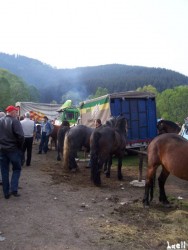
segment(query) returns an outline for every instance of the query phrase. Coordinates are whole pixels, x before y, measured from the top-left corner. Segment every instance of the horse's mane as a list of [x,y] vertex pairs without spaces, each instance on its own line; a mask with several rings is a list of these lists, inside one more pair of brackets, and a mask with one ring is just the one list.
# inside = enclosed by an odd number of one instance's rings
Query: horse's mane
[[163,119],[159,121],[158,124],[165,123],[165,124],[175,128],[176,128],[180,127],[174,122],[169,120],[165,120]]
[[116,117],[113,117],[106,121],[105,127],[106,126],[108,126],[115,129],[121,133],[125,133],[126,129],[126,120],[124,116],[120,116]]
[[114,128],[116,123],[116,117],[111,117],[110,119],[106,121],[105,126],[108,126]]
[[62,125],[63,126],[70,126],[70,125],[69,121],[65,120],[63,120]]

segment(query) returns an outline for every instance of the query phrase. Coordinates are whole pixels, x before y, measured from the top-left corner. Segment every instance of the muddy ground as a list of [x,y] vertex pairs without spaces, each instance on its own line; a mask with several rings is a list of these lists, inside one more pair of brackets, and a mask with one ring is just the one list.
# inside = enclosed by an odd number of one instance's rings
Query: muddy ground
[[86,162],[79,162],[80,171],[75,173],[68,173],[63,170],[60,162],[56,162],[56,154],[55,150],[51,150],[46,154],[38,155],[38,145],[34,145],[32,163],[30,167],[23,167],[19,190],[21,197],[12,197],[8,200],[5,200],[1,190],[0,195],[0,249],[28,250],[51,249],[55,250],[64,249],[104,250],[145,249],[167,249],[167,240],[170,245],[184,242],[188,243],[188,182],[170,176],[166,185],[166,191],[172,204],[171,208],[163,208],[158,202],[158,189],[156,188],[154,200],[149,209],[144,209],[142,205],[142,200],[144,192],[144,188],[131,186],[130,182],[138,178],[138,166],[123,166],[123,172],[124,178],[121,182],[117,180],[116,176],[117,172],[115,167],[113,167],[111,179],[107,179],[102,173],[102,187],[95,187],[90,180],[90,171],[86,166]]

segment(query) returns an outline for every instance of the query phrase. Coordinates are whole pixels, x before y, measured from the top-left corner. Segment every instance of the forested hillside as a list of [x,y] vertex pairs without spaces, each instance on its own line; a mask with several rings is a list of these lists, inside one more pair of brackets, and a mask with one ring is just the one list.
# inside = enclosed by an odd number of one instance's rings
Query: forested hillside
[[105,88],[107,89],[109,93],[122,91],[135,90],[139,87],[142,87],[146,85],[152,85],[161,93],[163,90],[172,88],[176,86],[184,85],[188,85],[188,77],[179,73],[173,71],[160,68],[153,68],[134,66],[121,65],[117,64],[91,67],[86,67],[71,69],[58,69],[34,59],[29,58],[22,56],[8,55],[0,52],[0,68],[6,69],[23,79],[28,85],[32,85],[36,87],[40,94],[40,102],[50,102],[54,100],[59,103],[62,103],[65,97],[73,95],[76,100],[85,100],[89,95],[93,95],[96,91],[98,87]]
[[6,70],[2,69],[0,69],[0,110],[4,110],[8,105],[15,105],[15,104],[18,100],[21,101],[29,101],[38,102],[40,96],[38,91],[37,88],[31,85],[26,84],[22,79]]

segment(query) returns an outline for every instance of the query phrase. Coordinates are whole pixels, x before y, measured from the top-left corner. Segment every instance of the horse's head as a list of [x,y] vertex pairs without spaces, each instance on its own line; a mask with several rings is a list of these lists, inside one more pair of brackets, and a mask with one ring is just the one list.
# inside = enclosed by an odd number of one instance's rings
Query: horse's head
[[116,123],[116,118],[114,117],[112,117],[108,120],[107,120],[105,125],[110,127],[114,128]]
[[174,122],[173,121],[165,120],[160,120],[157,124],[158,134],[169,133],[179,133],[181,128]]
[[70,127],[70,125],[69,121],[65,120],[62,121],[62,126],[66,126]]
[[127,126],[127,121],[125,117],[121,116],[120,116],[116,118],[116,122],[115,126],[116,130],[117,130],[121,133],[123,134],[127,133],[127,129],[128,131]]
[[157,122],[157,126],[158,134],[168,133],[167,132],[165,127],[165,123],[164,120],[161,120]]

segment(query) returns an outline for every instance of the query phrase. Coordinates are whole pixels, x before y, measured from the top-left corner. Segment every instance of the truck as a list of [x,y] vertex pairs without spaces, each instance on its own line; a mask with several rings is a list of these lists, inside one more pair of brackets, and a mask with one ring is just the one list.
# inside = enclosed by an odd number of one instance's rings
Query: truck
[[67,100],[57,111],[59,114],[59,115],[56,121],[56,123],[57,125],[59,121],[60,123],[64,120],[70,121],[69,122],[71,127],[72,126],[73,126],[78,123],[77,122],[79,117],[80,111],[79,113],[79,108],[75,106],[72,105],[72,101],[71,100]]
[[51,120],[55,122],[55,125],[59,125],[61,124],[63,120],[67,120],[71,123],[69,124],[72,125],[76,123],[79,115],[79,111],[77,107],[72,106],[72,102],[71,100],[67,100],[63,105],[61,104],[50,104],[44,103],[24,102],[16,102],[15,106],[19,108],[19,116],[24,116],[25,112],[30,112],[31,119],[38,121],[40,123],[42,120],[44,116],[46,116]]
[[127,149],[140,149],[146,147],[151,140],[157,135],[157,122],[156,105],[155,94],[148,92],[129,91],[123,92],[109,94],[93,99],[85,101],[80,104],[80,119],[79,123],[90,127],[94,127],[94,120],[99,118],[104,125],[110,117],[116,117],[123,114],[126,119],[128,124],[127,145]]

